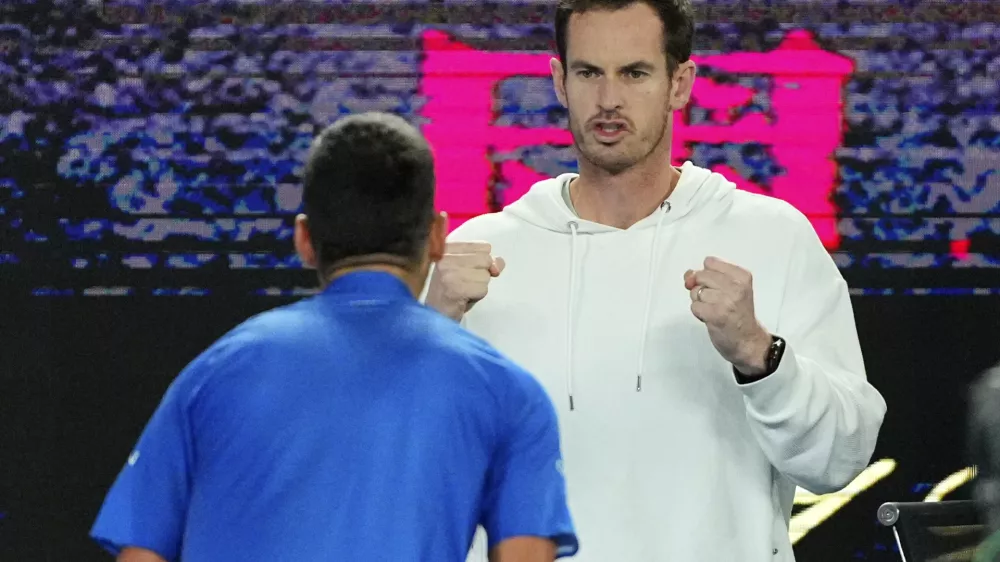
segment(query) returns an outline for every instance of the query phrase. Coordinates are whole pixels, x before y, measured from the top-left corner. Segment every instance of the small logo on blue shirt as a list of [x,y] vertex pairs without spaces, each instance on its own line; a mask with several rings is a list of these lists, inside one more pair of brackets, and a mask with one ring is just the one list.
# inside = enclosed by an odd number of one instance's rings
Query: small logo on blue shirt
[[138,460],[140,456],[140,453],[137,449],[130,454],[127,461],[129,466],[134,466]]

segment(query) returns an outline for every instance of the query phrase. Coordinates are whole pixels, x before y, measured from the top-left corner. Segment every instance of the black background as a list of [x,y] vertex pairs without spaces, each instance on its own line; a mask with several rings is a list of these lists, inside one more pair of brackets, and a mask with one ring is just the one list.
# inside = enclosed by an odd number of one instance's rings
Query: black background
[[[251,314],[291,301],[273,298],[220,296],[209,298],[5,298],[0,329],[2,335],[2,432],[0,436],[0,560],[109,560],[86,536],[105,493],[163,392],[182,367],[211,342]],[[899,464],[894,472],[852,501],[800,541],[795,550],[800,561],[896,560],[889,531],[878,527],[874,514],[880,502],[894,500],[922,500],[931,485],[967,465],[964,449],[965,395],[969,381],[1000,358],[1000,299],[993,297],[855,297],[854,306],[870,379],[887,398],[888,412],[875,458],[894,458]],[[952,497],[968,497],[967,485]]]

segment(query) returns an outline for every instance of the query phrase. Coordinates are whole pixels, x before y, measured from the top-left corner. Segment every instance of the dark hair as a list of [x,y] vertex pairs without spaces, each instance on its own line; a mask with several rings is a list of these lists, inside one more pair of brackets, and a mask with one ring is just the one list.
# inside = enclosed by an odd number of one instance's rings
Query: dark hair
[[303,205],[321,271],[343,260],[353,261],[378,254],[403,258],[405,265],[414,265],[419,259],[426,243],[434,213],[434,161],[429,145],[417,129],[400,117],[383,113],[371,112],[344,117],[322,131],[311,147],[304,172]]
[[571,15],[596,10],[616,11],[641,3],[648,5],[657,13],[663,25],[664,43],[664,50],[667,60],[668,72],[672,74],[679,64],[686,62],[690,59],[693,46],[694,28],[694,11],[690,0],[560,0],[555,14],[555,40],[559,57],[565,71],[567,62],[567,28]]

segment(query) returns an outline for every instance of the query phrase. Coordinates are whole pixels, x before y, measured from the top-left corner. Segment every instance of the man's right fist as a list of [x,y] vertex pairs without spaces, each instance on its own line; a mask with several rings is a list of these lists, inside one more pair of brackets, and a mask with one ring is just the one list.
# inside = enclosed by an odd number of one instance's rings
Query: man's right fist
[[435,266],[426,298],[426,304],[456,321],[460,321],[466,312],[477,302],[486,296],[491,278],[499,276],[506,265],[501,257],[494,259],[491,255],[491,244],[483,242],[455,242],[446,244],[445,255]]

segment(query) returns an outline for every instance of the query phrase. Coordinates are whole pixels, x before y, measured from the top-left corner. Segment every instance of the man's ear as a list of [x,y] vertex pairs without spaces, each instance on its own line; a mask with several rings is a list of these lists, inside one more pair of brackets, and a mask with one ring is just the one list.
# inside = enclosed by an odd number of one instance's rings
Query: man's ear
[[681,64],[675,70],[672,79],[670,105],[671,109],[676,111],[682,109],[689,103],[697,71],[697,66],[694,61],[690,60]]
[[558,58],[552,58],[550,61],[550,69],[553,81],[554,90],[561,105],[568,108],[568,104],[565,87],[565,74],[562,63]]
[[294,243],[296,251],[305,267],[309,269],[316,269],[318,265],[318,258],[317,253],[312,241],[312,237],[309,228],[307,215],[303,214],[296,215],[294,231]]
[[447,239],[449,222],[446,212],[439,212],[433,219],[428,239],[428,257],[430,262],[433,263],[440,261],[444,256]]

